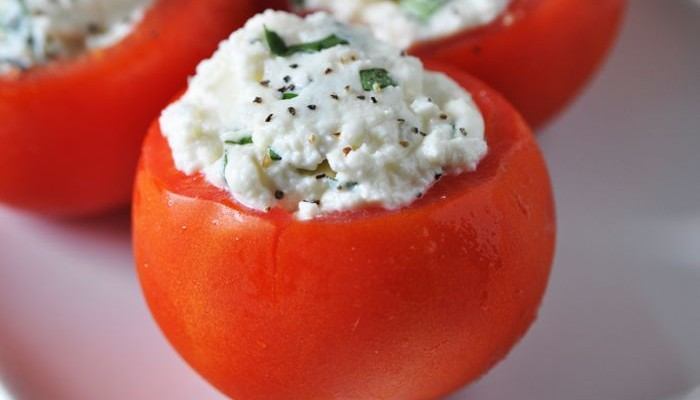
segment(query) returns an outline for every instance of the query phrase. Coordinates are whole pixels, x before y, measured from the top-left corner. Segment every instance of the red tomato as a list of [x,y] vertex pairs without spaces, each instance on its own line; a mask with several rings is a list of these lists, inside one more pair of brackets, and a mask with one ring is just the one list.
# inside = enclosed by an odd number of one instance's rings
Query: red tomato
[[[486,27],[470,30],[438,40],[419,43],[409,49],[410,53],[424,60],[433,59],[440,62],[457,66],[479,78],[502,93],[521,113],[533,127],[541,126],[560,111],[580,90],[600,65],[617,34],[626,4],[625,0],[513,0],[507,13]],[[262,0],[263,7],[289,9],[289,0]]]
[[116,46],[75,59],[35,68],[15,76],[0,76],[0,196],[0,200],[13,206],[55,216],[72,216],[96,213],[128,203],[143,135],[151,121],[184,84],[198,62],[212,53],[219,41],[245,21],[253,11],[253,0],[240,1],[220,0],[159,0],[133,34]]
[[133,211],[135,255],[142,286],[153,315],[172,344],[193,367],[221,391],[238,400],[281,399],[428,399],[443,395],[479,377],[505,355],[533,322],[547,283],[553,251],[555,227],[551,187],[543,159],[525,122],[503,99],[482,84],[452,69],[447,71],[472,93],[485,116],[490,152],[476,172],[444,177],[418,201],[401,211],[363,210],[302,223],[278,208],[267,215],[246,209],[198,176],[185,176],[174,168],[169,148],[156,123],[147,137],[137,177]]
[[533,127],[541,126],[563,108],[580,90],[593,74],[602,62],[617,34],[626,4],[626,0],[514,0],[509,11],[489,26],[437,41],[420,44],[411,49],[412,53],[424,59],[433,59],[458,66],[475,75],[502,93],[525,117]]

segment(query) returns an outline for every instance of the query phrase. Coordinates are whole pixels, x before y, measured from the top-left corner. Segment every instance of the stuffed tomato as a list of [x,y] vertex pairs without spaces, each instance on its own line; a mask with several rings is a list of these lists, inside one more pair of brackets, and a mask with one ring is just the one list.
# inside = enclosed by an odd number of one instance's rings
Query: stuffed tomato
[[424,60],[434,59],[457,66],[481,79],[507,97],[534,127],[539,127],[559,112],[580,90],[600,65],[617,34],[625,6],[625,0],[487,0],[303,0],[299,1],[273,0],[266,5],[276,7],[290,7],[300,12],[315,10],[326,10],[348,22],[369,27],[379,38],[404,48]]
[[418,60],[319,13],[304,19],[285,13],[268,12],[254,18],[199,67],[185,94],[168,108],[146,137],[136,181],[133,212],[135,256],[141,284],[151,311],[170,342],[198,372],[221,391],[235,399],[428,399],[443,395],[479,377],[508,353],[534,320],[548,280],[555,237],[553,199],[546,167],[529,128],[515,110],[492,90],[452,66],[428,65],[449,75],[427,72]]
[[182,86],[199,61],[213,52],[218,42],[249,17],[253,6],[251,1],[205,0],[152,0],[57,2],[8,0],[0,6],[0,147],[0,201],[15,207],[54,216],[77,216],[96,213],[128,203],[141,142],[150,122]]

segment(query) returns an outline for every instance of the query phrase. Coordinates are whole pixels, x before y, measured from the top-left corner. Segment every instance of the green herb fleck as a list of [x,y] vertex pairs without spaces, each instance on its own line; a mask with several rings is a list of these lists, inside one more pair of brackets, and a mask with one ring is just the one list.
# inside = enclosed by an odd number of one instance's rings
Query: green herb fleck
[[282,94],[282,98],[283,100],[287,100],[292,99],[298,97],[298,94],[291,92],[286,92]]
[[360,78],[362,86],[365,91],[370,91],[375,88],[375,84],[379,87],[383,89],[389,86],[397,86],[397,83],[392,79],[387,70],[380,68],[376,68],[372,69],[360,70]]
[[226,176],[226,171],[229,160],[228,157],[228,151],[226,150],[224,152],[222,173],[224,181],[228,186],[228,182]]
[[252,144],[253,140],[251,136],[246,136],[236,140],[227,140],[226,139],[225,144],[234,145],[243,145]]
[[400,7],[407,13],[425,22],[431,18],[438,10],[444,6],[447,0],[399,0]]
[[296,53],[314,53],[340,45],[346,45],[350,43],[346,40],[341,38],[334,34],[328,36],[320,40],[316,41],[288,46],[279,34],[271,30],[264,28],[265,39],[273,55],[285,57],[290,56]]
[[268,148],[268,154],[271,160],[276,161],[278,161],[282,160],[282,157],[271,148]]
[[294,45],[288,48],[288,55],[290,55],[299,52],[312,53],[319,52],[323,50],[328,49],[340,45],[347,45],[350,43],[348,41],[339,37],[334,34],[332,34],[318,41]]
[[264,28],[265,39],[269,47],[271,52],[276,55],[285,56],[288,50],[287,46],[283,39],[275,32],[267,29],[265,26]]

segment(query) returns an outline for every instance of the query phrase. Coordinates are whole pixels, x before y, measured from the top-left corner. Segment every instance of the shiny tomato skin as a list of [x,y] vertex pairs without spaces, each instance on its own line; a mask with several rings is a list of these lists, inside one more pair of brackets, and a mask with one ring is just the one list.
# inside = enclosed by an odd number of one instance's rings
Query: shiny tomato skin
[[141,143],[151,121],[185,83],[199,61],[212,53],[218,43],[244,22],[253,12],[253,0],[238,1],[222,0],[158,0],[132,35],[112,48],[93,52],[74,60],[53,63],[11,76],[0,76],[0,198],[0,202],[35,212],[53,216],[79,216],[97,213],[129,203]]
[[490,152],[475,172],[443,177],[417,202],[399,211],[365,210],[304,222],[296,221],[287,212],[275,209],[268,214],[248,210],[231,200],[228,194],[207,184],[201,176],[186,176],[175,170],[169,148],[156,123],[145,141],[135,189],[133,213],[135,257],[143,291],[157,323],[180,354],[204,377],[224,393],[238,400],[289,399],[377,399],[424,400],[436,398],[478,378],[507,354],[533,322],[547,283],[555,240],[554,208],[548,172],[526,122],[497,94],[479,82],[450,67],[436,67],[447,72],[471,92],[485,116]]
[[618,32],[626,7],[626,0],[514,0],[507,12],[489,26],[436,41],[421,43],[410,49],[411,53],[423,59],[431,59],[455,65],[476,76],[500,92],[520,111],[532,127],[540,127],[560,111],[573,99],[602,63]]

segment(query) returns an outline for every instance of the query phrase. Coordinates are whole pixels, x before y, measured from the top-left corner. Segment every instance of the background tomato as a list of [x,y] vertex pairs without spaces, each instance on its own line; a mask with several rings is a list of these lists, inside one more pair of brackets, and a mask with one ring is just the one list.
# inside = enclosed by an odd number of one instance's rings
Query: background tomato
[[412,53],[424,59],[430,58],[458,66],[475,75],[503,94],[524,116],[531,126],[537,127],[543,124],[563,108],[579,91],[599,66],[617,35],[626,4],[625,0],[514,0],[509,11],[494,23],[486,27],[442,40],[420,44],[411,49]]
[[[416,44],[408,51],[424,60],[430,59],[457,66],[474,75],[502,93],[521,113],[533,128],[541,126],[565,107],[576,95],[600,65],[617,35],[626,4],[626,0],[513,0],[508,12],[488,26],[440,39]],[[289,0],[263,0],[260,8],[289,9]]]
[[159,0],[133,34],[115,47],[89,54],[78,59],[55,63],[27,71],[16,77],[0,76],[0,196],[0,200],[13,206],[55,216],[68,216],[89,214],[126,204],[130,197],[134,173],[143,136],[152,120],[182,86],[199,61],[212,53],[218,43],[246,20],[252,14],[252,1],[208,0]]
[[246,209],[233,202],[228,194],[207,184],[201,176],[186,176],[175,170],[167,143],[155,124],[146,139],[135,190],[133,215],[135,253],[142,286],[153,315],[172,344],[195,369],[224,393],[236,399],[427,399],[443,395],[480,376],[507,353],[534,320],[549,276],[555,233],[552,194],[546,168],[529,129],[518,115],[498,94],[449,67],[448,72],[472,92],[485,117],[490,153],[474,173],[445,177],[411,206],[399,211],[367,210],[306,222],[295,221],[288,213],[277,209],[266,215]]

